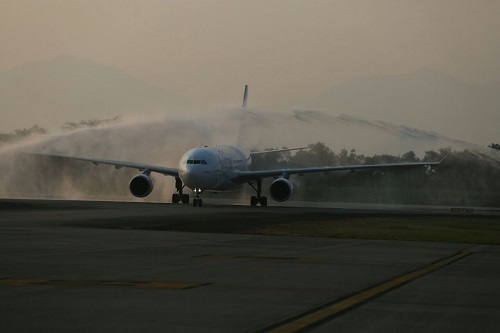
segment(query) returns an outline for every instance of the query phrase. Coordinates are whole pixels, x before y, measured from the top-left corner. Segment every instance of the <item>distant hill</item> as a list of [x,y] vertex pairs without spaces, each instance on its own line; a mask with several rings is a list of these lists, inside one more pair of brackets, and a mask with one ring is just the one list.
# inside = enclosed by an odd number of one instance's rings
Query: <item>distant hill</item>
[[342,114],[382,120],[422,129],[435,131],[449,136],[482,144],[486,144],[500,140],[500,83],[484,84],[469,84],[454,78],[430,69],[423,69],[413,73],[396,76],[378,76],[356,79],[335,87],[331,90],[306,104],[308,108],[324,110]]
[[95,118],[100,119],[133,114],[146,116],[152,112],[163,111],[185,107],[186,103],[160,89],[147,84],[114,67],[68,56],[59,56],[48,61],[32,63],[7,71],[0,73],[0,132],[9,132],[15,129],[30,127],[35,124],[48,128],[60,127],[67,121],[76,121]]

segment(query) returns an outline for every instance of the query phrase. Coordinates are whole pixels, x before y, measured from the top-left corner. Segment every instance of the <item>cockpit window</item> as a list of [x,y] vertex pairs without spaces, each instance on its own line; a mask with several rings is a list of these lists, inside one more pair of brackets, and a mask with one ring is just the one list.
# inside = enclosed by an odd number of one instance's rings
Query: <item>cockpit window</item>
[[188,159],[186,162],[186,164],[200,164],[207,165],[207,164],[206,160],[194,160]]

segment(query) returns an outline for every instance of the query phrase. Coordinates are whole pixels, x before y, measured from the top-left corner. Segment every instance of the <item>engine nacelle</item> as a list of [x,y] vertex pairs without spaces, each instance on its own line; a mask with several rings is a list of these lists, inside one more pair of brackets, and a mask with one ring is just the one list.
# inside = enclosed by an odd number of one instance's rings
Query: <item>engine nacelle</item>
[[293,192],[293,184],[288,180],[284,178],[279,178],[272,182],[269,188],[269,193],[272,199],[276,201],[281,202],[288,200],[291,196]]
[[141,198],[143,198],[149,195],[152,191],[154,187],[154,183],[152,178],[149,176],[145,174],[140,174],[135,176],[130,180],[129,187],[130,192],[135,196]]

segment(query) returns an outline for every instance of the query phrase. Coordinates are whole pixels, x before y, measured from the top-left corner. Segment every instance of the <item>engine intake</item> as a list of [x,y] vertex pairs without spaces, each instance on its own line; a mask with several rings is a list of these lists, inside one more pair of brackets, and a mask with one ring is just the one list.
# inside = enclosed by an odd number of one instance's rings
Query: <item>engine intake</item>
[[135,196],[141,198],[143,198],[149,195],[152,191],[154,187],[154,183],[152,178],[149,176],[145,174],[140,174],[135,176],[130,180],[129,187],[130,192]]
[[288,180],[284,178],[280,178],[272,182],[269,188],[269,193],[272,199],[276,201],[281,202],[285,201],[289,199],[293,192],[293,184]]

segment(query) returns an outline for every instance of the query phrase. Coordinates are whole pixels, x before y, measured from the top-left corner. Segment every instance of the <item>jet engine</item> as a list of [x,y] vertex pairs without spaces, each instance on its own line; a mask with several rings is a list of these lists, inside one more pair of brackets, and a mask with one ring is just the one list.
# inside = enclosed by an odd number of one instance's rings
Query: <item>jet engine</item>
[[146,174],[140,174],[135,176],[130,180],[129,187],[130,192],[135,196],[141,198],[143,198],[147,196],[152,192],[154,185],[153,179],[148,175]]
[[285,201],[289,199],[293,192],[293,184],[288,180],[284,178],[279,178],[272,182],[269,188],[269,193],[272,199],[276,201],[281,202]]

